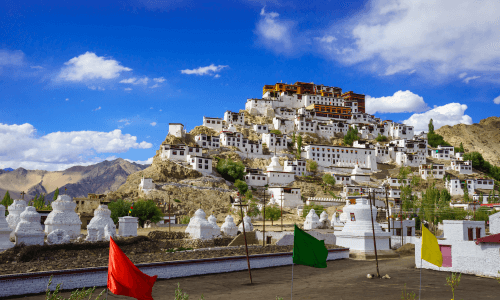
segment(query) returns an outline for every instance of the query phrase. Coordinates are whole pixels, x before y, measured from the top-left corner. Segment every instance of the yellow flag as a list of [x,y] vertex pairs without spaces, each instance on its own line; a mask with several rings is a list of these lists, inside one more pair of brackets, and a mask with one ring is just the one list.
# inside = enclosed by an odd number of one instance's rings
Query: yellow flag
[[422,237],[421,254],[421,258],[426,261],[441,268],[443,260],[442,256],[437,239],[425,226],[422,226]]

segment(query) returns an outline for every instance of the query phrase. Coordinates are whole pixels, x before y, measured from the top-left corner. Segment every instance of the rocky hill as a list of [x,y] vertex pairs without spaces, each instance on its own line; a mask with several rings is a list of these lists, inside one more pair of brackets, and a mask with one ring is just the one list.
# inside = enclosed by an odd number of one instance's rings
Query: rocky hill
[[435,132],[443,136],[444,140],[457,147],[462,143],[466,152],[478,151],[485,159],[496,166],[500,166],[500,117],[490,117],[479,122],[471,125],[460,124],[453,126],[443,126]]
[[0,173],[0,197],[3,197],[6,191],[8,190],[12,198],[20,199],[20,191],[26,191],[25,199],[31,199],[37,194],[46,193],[46,199],[52,199],[56,188],[58,187],[61,193],[67,188],[65,193],[73,197],[86,197],[88,193],[104,193],[118,189],[126,180],[128,175],[147,168],[148,166],[129,162],[120,158],[113,161],[104,161],[95,165],[85,166],[75,166],[62,171],[27,170],[23,168],[19,168],[13,171]]

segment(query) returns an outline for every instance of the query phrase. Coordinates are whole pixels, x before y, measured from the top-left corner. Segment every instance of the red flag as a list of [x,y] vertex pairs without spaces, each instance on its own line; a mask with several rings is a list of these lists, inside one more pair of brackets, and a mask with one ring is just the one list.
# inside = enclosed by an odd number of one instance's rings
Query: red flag
[[141,300],[153,300],[152,295],[152,288],[158,276],[156,275],[152,277],[143,273],[137,268],[117,245],[110,236],[110,246],[108,272],[108,278],[107,287],[114,295],[122,295],[132,297]]

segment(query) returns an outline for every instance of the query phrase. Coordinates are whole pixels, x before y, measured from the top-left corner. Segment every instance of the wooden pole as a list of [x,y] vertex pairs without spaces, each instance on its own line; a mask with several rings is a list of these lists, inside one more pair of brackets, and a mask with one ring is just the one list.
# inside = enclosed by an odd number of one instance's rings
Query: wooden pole
[[168,194],[169,206],[168,208],[169,212],[169,232],[171,232],[171,209],[170,198],[170,194]]
[[248,205],[245,205],[241,204],[241,196],[240,199],[240,204],[236,206],[240,206],[240,210],[242,218],[242,223],[244,238],[246,253],[247,262],[249,274],[250,281],[251,285],[253,283],[252,280],[251,272],[249,260],[248,249],[246,236],[245,225],[243,217],[243,214],[242,207]]
[[375,234],[374,227],[374,223],[372,209],[371,192],[369,192],[370,210],[371,214],[372,228],[373,238],[375,255],[376,261],[377,277],[380,278],[379,268],[378,263],[378,258],[377,251]]
[[264,188],[264,193],[263,197],[264,201],[263,206],[263,245],[264,247],[266,242],[265,229],[265,219],[266,221],[265,214],[266,197],[266,188]]
[[281,230],[283,233],[283,189],[281,192]]
[[[386,209],[388,216],[388,230],[391,234],[392,237],[391,226],[391,217],[389,213],[388,202],[388,188],[386,185]],[[391,238],[389,238],[389,248],[392,249],[391,244]]]

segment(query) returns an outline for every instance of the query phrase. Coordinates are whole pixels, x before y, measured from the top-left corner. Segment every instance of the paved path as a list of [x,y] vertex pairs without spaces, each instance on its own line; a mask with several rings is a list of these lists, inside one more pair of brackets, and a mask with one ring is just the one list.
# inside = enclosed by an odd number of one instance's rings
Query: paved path
[[[342,260],[328,262],[327,269],[318,269],[298,265],[294,266],[294,290],[293,299],[337,299],[342,300],[381,299],[385,300],[394,299],[400,299],[403,286],[407,283],[407,290],[416,292],[418,300],[419,274],[419,269],[414,268],[414,259],[412,255],[398,259],[379,261],[381,275],[389,274],[392,279],[367,279],[366,274],[375,272],[375,261],[364,261]],[[247,271],[164,280],[158,280],[153,289],[153,299],[173,299],[178,281],[183,291],[190,295],[189,299],[198,300],[203,292],[206,300],[236,300],[254,299],[263,300],[275,300],[277,295],[290,300],[291,266],[262,269],[257,269],[252,272],[254,284],[250,285]],[[499,299],[500,285],[495,279],[477,277],[470,275],[462,275],[462,279],[455,293],[455,299]],[[434,299],[446,300],[452,297],[451,290],[446,285],[446,278],[451,273],[428,270],[423,269],[422,274],[422,294],[421,299],[429,300]],[[21,297],[26,300],[45,299],[42,295]],[[108,299],[132,299],[124,296],[110,295]],[[63,293],[67,298],[70,293]]]

